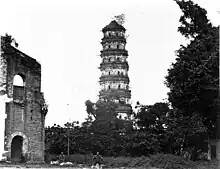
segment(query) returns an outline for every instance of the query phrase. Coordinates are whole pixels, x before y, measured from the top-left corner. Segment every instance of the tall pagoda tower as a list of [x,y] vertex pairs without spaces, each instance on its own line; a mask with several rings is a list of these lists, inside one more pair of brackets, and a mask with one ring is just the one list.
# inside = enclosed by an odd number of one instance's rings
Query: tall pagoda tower
[[117,109],[118,119],[130,120],[130,115],[132,110],[130,101],[131,97],[131,92],[129,86],[130,81],[128,75],[129,66],[127,60],[128,56],[128,52],[125,48],[126,44],[126,40],[125,33],[126,29],[120,24],[114,20],[109,23],[110,24],[104,27],[102,31],[104,35],[101,42],[103,48],[101,51],[101,55],[102,61],[100,65],[101,75],[99,83],[100,83],[101,89],[99,93],[99,100],[102,101],[110,100],[115,102],[119,105]]

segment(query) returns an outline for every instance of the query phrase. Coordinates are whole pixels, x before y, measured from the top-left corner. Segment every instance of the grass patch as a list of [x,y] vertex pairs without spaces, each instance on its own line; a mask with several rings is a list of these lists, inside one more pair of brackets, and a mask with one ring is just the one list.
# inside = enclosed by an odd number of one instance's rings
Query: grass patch
[[[104,168],[116,168],[120,167],[131,168],[144,168],[146,169],[152,167],[163,169],[214,169],[218,168],[217,162],[216,160],[208,161],[198,161],[194,162],[186,160],[183,157],[177,156],[170,154],[156,154],[158,155],[153,155],[149,157],[141,156],[143,157],[135,157],[137,158],[131,157],[122,157],[124,156],[118,157],[105,157],[103,158],[103,162],[106,167]],[[76,165],[81,164],[84,166],[91,166],[92,162],[92,158],[93,156],[92,154],[88,155],[74,154],[74,155],[67,156],[65,161],[67,161],[71,162]],[[58,160],[60,156],[50,155],[47,161]]]

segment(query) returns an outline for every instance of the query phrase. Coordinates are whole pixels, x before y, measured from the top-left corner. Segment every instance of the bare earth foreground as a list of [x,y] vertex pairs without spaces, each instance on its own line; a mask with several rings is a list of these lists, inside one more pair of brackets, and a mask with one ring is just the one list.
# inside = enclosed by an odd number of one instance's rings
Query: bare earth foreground
[[[51,166],[35,165],[4,165],[0,164],[0,168],[5,169],[12,169],[16,168],[19,169],[17,168],[22,169],[28,169],[26,168],[31,169],[92,169],[89,167],[80,167],[74,166],[70,167],[58,166],[53,166],[49,165]],[[117,167],[119,168],[115,167],[113,168],[107,167],[103,167],[103,169],[107,168],[110,169],[142,169],[143,167],[142,168],[140,167],[135,168],[123,167]],[[144,168],[147,169],[160,169],[155,167],[151,167],[149,168]]]
[[[15,165],[11,164],[1,164],[0,162],[0,168],[3,169],[15,169],[13,168],[22,169],[28,169],[26,168],[31,169],[91,169],[91,167],[79,165],[75,166],[67,166],[69,167],[65,166],[51,165],[41,165],[43,164],[39,165],[34,165],[29,164],[31,165],[25,164],[26,165],[13,164]],[[146,168],[140,167],[111,167],[113,168],[109,167],[103,167],[103,169],[107,168],[110,169],[159,169],[161,168],[151,167],[148,168],[144,167]]]
[[[7,169],[15,169],[13,168],[28,169],[26,168],[31,169],[90,169],[92,168],[87,166],[80,164],[82,165],[78,164],[80,165],[75,164],[74,166],[63,166],[44,164],[37,165],[31,164],[10,164],[4,164],[0,163],[0,169],[2,168]],[[178,169],[188,169],[220,169],[220,163],[219,165],[217,161],[212,161],[211,163],[209,162],[199,162],[195,163],[195,166],[191,167],[186,166],[182,168],[182,167],[179,168],[178,166],[174,167],[176,166],[168,167],[166,166],[158,168],[156,167],[119,167],[114,166],[116,167],[106,166],[102,168],[105,169],[166,169]]]
[[[52,167],[50,168],[57,169],[61,169],[59,168],[64,169],[92,169],[88,167],[81,168],[79,167]],[[0,168],[9,169],[16,168],[25,169],[30,167],[19,167],[20,166],[15,167],[11,166],[9,167],[5,167],[1,166],[3,167],[0,166]],[[136,168],[127,168],[122,167],[118,168],[108,168],[111,169],[138,169]],[[147,168],[150,169],[158,169],[160,168],[150,167],[152,168]],[[33,168],[31,166],[30,169],[40,169],[38,168]],[[46,167],[47,168],[42,167],[40,168],[43,169],[49,169]]]
[[[51,169],[49,168],[54,169],[92,169],[88,167],[48,167],[50,168],[46,167],[29,167],[15,166],[0,166],[0,168],[5,169],[12,169],[16,168],[25,169],[29,168],[30,169],[40,169],[38,168],[43,169]],[[122,167],[118,168],[107,168],[110,169],[138,169],[138,168],[131,168]],[[149,168],[147,169],[158,169],[160,168],[151,167]],[[142,169],[140,167],[139,169]]]

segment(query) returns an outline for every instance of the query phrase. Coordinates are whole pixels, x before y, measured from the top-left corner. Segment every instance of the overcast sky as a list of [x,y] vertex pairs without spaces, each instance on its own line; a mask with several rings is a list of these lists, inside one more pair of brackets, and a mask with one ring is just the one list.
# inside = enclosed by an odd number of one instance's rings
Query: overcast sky
[[[100,87],[98,81],[101,74],[98,68],[101,61],[100,55],[101,46],[100,42],[103,35],[101,29],[105,26],[110,23],[113,17],[122,13],[126,14],[126,22],[124,26],[127,30],[128,37],[126,49],[129,53],[128,61],[130,66],[129,75],[133,106],[138,101],[143,104],[153,104],[167,98],[168,89],[164,85],[164,76],[167,75],[167,70],[176,57],[174,53],[185,40],[177,31],[179,24],[179,19],[181,12],[176,3],[172,0],[137,0],[133,1],[125,0],[114,0],[104,1],[90,0],[86,1],[62,0],[37,0],[33,1],[27,0],[12,1],[8,0],[6,1],[0,0],[0,34],[4,35],[6,32],[14,37],[19,44],[18,49],[39,61],[42,66],[42,90],[45,94],[46,101],[49,105],[49,110],[46,120],[46,125],[63,124],[69,120],[77,120],[81,122],[87,117],[85,103],[86,100],[97,101],[97,97]],[[195,0],[199,5],[208,11],[208,18],[216,25],[220,24],[220,14],[216,11],[220,11],[220,0]]]

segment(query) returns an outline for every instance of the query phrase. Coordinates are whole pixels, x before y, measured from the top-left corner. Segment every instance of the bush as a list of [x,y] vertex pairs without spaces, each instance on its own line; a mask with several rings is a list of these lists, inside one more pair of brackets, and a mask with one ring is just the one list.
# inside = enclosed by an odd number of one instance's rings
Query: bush
[[50,163],[51,161],[55,161],[59,160],[59,156],[57,155],[46,153],[45,152],[45,156],[43,157],[45,157],[45,161],[46,163]]
[[71,162],[77,164],[86,164],[91,165],[92,163],[92,159],[93,155],[92,154],[90,155],[85,155],[77,154],[73,154],[75,155],[66,156],[65,161]]
[[124,157],[114,157],[116,158],[112,157],[104,157],[103,160],[104,165],[114,167],[124,166],[128,166],[128,165],[131,160],[131,158],[127,157],[128,158]]
[[219,168],[218,161],[217,160],[213,160],[209,161],[205,160],[204,161],[200,160],[201,161],[197,161],[196,160],[195,165],[199,167],[195,168],[196,169],[215,169]]
[[184,158],[180,156],[176,156],[171,154],[158,154],[156,155],[152,155],[150,158],[149,166],[156,167],[166,169],[188,169],[195,168],[195,163],[194,163],[190,161],[185,160]]

